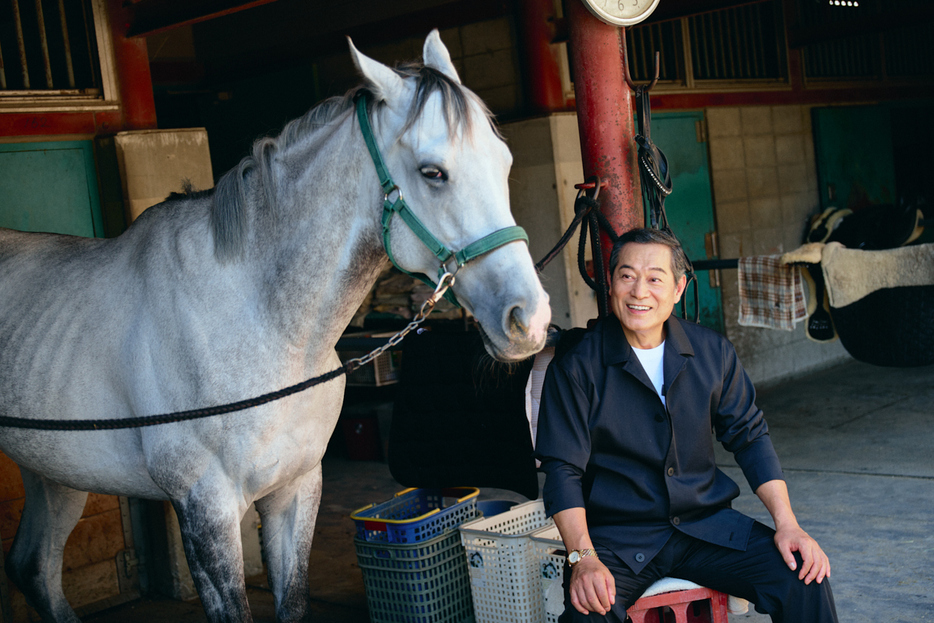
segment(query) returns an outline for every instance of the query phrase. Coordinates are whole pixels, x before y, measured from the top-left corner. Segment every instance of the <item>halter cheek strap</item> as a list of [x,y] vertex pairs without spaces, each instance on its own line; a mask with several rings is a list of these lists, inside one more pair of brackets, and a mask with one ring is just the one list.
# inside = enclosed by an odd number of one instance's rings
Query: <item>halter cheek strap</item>
[[[442,243],[431,233],[411,210],[405,201],[401,190],[393,181],[383,160],[375,140],[368,117],[365,97],[358,97],[356,104],[356,111],[365,142],[376,169],[380,184],[384,192],[383,211],[381,219],[383,244],[390,261],[401,271],[420,280],[436,288],[436,283],[423,274],[410,272],[399,266],[392,252],[390,237],[390,226],[393,216],[398,214],[413,233],[439,259],[438,281],[448,271],[446,266],[452,257],[456,265],[453,272],[472,260],[511,242],[522,240],[528,243],[528,238],[524,228],[517,226],[507,227],[493,232],[455,252]],[[452,290],[448,289],[444,297],[454,304],[460,306]]]

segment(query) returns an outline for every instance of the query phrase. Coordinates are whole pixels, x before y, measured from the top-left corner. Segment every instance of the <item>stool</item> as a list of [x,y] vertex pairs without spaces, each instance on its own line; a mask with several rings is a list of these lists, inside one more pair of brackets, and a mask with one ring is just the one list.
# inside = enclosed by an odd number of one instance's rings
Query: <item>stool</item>
[[627,614],[632,623],[728,623],[728,595],[690,582],[674,580],[670,578],[664,578],[654,584],[628,609]]

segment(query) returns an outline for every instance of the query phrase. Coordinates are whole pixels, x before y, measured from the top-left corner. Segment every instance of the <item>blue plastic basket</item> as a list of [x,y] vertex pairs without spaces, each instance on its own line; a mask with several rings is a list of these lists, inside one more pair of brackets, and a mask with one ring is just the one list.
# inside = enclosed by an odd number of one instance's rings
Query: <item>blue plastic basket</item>
[[456,530],[460,524],[476,517],[479,488],[467,487],[439,489],[412,488],[401,491],[390,500],[359,509],[350,514],[356,525],[356,537],[364,541],[406,544],[425,541],[451,530]]
[[363,575],[371,623],[474,623],[470,578],[466,558],[459,533],[455,531],[420,543],[408,544],[371,543],[358,539],[354,539],[358,562]]

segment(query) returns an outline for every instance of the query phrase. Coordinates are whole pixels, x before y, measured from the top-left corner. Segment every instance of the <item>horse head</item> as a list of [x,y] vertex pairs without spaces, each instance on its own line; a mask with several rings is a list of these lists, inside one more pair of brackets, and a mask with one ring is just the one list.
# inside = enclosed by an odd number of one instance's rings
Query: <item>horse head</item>
[[[488,353],[502,362],[524,359],[543,347],[551,313],[547,296],[535,271],[522,230],[516,226],[509,207],[508,174],[513,160],[510,151],[494,126],[488,109],[476,95],[464,87],[436,29],[427,37],[423,51],[424,64],[390,68],[366,56],[349,43],[354,62],[368,84],[374,142],[382,156],[393,188],[384,187],[383,241],[390,258],[402,270],[436,282],[445,271],[455,273],[453,290],[459,303],[478,320]],[[394,218],[388,205],[404,197],[406,218]],[[418,233],[427,229],[430,242]]]

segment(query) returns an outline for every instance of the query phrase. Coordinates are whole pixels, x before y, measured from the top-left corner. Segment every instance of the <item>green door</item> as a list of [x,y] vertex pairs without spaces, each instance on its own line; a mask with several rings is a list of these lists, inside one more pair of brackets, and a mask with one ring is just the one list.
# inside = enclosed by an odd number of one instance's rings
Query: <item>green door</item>
[[896,178],[893,155],[891,113],[889,107],[879,106],[838,107],[818,108],[812,109],[812,117],[821,205],[822,210],[831,207],[857,209],[874,204],[894,204],[896,196]]
[[[703,127],[704,120],[702,112],[678,112],[674,113],[653,113],[651,120],[651,139],[668,159],[673,191],[665,201],[665,207],[671,229],[679,239],[691,260],[716,259],[707,253],[708,237],[715,233],[713,203],[706,141],[701,138],[706,134],[697,130]],[[722,333],[724,329],[720,286],[706,271],[698,272],[696,284],[700,309],[699,320],[701,324]],[[694,285],[685,292],[685,297],[688,318],[694,318]]]
[[25,231],[58,233],[89,237],[104,237],[92,141],[56,142],[11,144],[0,145],[0,227]]

